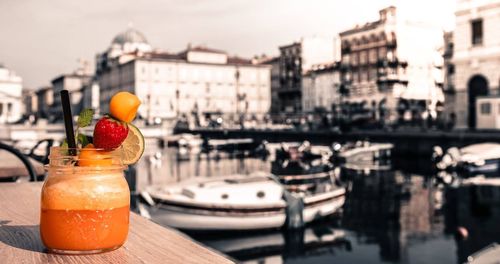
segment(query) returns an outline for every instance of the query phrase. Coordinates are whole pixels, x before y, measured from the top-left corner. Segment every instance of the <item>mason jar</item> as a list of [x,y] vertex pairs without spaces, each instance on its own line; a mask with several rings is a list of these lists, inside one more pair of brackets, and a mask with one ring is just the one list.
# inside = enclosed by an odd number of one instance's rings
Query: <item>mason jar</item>
[[[83,254],[98,253],[116,249],[123,245],[127,238],[129,225],[130,192],[124,173],[126,167],[122,163],[120,151],[106,152],[96,149],[70,149],[58,147],[52,147],[50,151],[49,162],[46,166],[47,174],[41,193],[40,235],[43,243],[50,252],[68,254]],[[92,154],[92,166],[88,165],[88,159],[86,166],[80,166],[84,161],[79,158],[82,151],[93,151],[99,155]]]

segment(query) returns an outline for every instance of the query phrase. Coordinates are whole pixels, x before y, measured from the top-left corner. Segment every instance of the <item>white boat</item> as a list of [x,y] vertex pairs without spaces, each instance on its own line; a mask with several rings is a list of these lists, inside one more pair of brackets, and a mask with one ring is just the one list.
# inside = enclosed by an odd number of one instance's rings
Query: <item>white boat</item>
[[390,143],[378,143],[362,142],[358,142],[353,145],[346,145],[339,147],[334,145],[333,149],[337,152],[333,155],[334,161],[344,163],[360,163],[372,162],[390,159],[392,150],[394,145]]
[[436,161],[436,167],[440,170],[455,170],[473,174],[480,173],[497,172],[500,167],[500,143],[481,143],[479,144],[474,144],[461,148],[452,147],[444,154],[440,147],[434,147],[434,158]]
[[467,257],[467,264],[486,264],[499,263],[500,255],[500,247],[497,243],[493,243],[471,255]]
[[[181,229],[202,231],[217,230],[253,230],[279,228],[285,225],[287,218],[287,202],[283,197],[289,197],[281,184],[269,176],[250,176],[234,175],[217,178],[206,178],[193,180],[170,186],[153,186],[146,189],[146,191],[157,205],[159,209],[151,213],[154,220],[158,223]],[[330,215],[343,206],[345,199],[345,188],[331,184],[318,189],[318,193],[304,192],[298,192],[291,195],[302,198],[304,206],[301,215],[304,223],[308,223],[320,218]]]

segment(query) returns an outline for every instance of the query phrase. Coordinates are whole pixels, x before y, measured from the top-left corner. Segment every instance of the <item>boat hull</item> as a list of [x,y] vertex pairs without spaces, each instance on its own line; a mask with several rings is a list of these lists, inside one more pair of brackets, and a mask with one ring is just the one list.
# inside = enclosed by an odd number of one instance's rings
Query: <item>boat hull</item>
[[[194,210],[180,206],[175,205],[161,204],[159,210],[151,214],[154,221],[160,224],[169,226],[180,229],[194,231],[244,231],[270,229],[274,229],[284,227],[286,220],[285,207],[278,210],[274,209],[269,211],[250,212],[228,211],[223,212],[215,210]],[[344,193],[340,193],[339,195],[331,198],[308,205],[306,203],[303,213],[303,218],[305,224],[323,218],[332,214],[339,210],[343,205],[345,201]]]

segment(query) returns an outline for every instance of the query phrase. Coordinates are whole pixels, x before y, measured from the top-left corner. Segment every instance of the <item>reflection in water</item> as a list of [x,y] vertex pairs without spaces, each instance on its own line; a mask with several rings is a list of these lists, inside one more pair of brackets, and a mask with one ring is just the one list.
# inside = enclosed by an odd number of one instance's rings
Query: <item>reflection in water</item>
[[460,262],[464,262],[468,256],[494,242],[500,243],[500,230],[499,226],[500,220],[500,186],[488,185],[469,185],[447,190],[446,195],[447,202],[445,207],[446,213],[446,232],[452,234],[460,227],[466,228],[468,234],[466,238],[461,237],[457,238],[458,256]]
[[207,245],[217,249],[243,262],[253,262],[264,263],[268,261],[273,262],[277,260],[292,261],[307,263],[312,259],[318,256],[334,256],[337,252],[351,251],[351,243],[346,237],[345,231],[339,229],[335,229],[325,225],[317,225],[303,229],[285,231],[269,231],[259,234],[235,234],[218,236],[199,235],[194,237],[203,241]]
[[[397,170],[366,171],[342,170],[341,175],[348,188],[348,192],[343,210],[335,215],[298,232],[280,231],[234,235],[218,234],[193,235],[194,238],[239,260],[267,263],[388,263],[463,263],[467,256],[493,242],[500,242],[500,230],[497,226],[500,221],[500,186],[473,186],[449,187],[437,186],[433,178],[405,172],[406,167],[396,164]],[[258,171],[277,172],[284,165],[254,158],[241,159],[225,157],[214,158],[201,154],[180,153],[175,149],[166,149],[152,159],[158,150],[149,150],[138,165],[137,190],[151,184],[170,184],[193,177],[209,177],[232,174],[248,174]],[[458,227],[464,227],[469,232],[466,239],[455,236]],[[285,167],[285,174],[300,173],[300,168]],[[327,240],[333,238],[331,232],[344,235],[331,243]]]
[[[342,219],[344,227],[356,232],[358,241],[362,244],[375,244],[380,247],[380,260],[402,263],[409,263],[413,252],[413,248],[424,247],[435,240],[450,240],[451,236],[443,236],[443,217],[436,204],[441,190],[432,186],[429,179],[421,176],[406,174],[399,171],[386,171],[382,172],[372,172],[367,175],[361,175],[353,172],[349,177],[352,182],[352,190],[348,193]],[[450,256],[447,262],[452,260],[454,256]]]

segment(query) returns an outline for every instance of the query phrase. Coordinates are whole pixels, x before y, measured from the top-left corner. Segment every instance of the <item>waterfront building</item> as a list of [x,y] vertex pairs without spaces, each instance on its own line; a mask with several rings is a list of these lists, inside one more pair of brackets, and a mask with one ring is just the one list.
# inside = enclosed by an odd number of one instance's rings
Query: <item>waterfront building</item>
[[315,66],[305,74],[302,76],[302,107],[304,112],[323,111],[333,111],[332,107],[336,104],[338,104],[340,83],[340,74],[338,64],[334,63],[332,64],[323,64]]
[[280,86],[278,91],[278,95],[280,103],[280,112],[297,113],[302,111],[302,75],[312,69],[313,65],[324,64],[330,64],[336,62],[339,58],[340,51],[340,46],[337,42],[337,38],[331,37],[310,37],[303,38],[299,41],[286,45],[280,47]]
[[37,115],[38,111],[38,101],[37,96],[35,91],[31,90],[26,90],[26,89],[22,91],[23,109],[23,113],[24,117],[34,116]]
[[500,0],[460,0],[457,2],[455,31],[453,35],[454,48],[452,62],[455,66],[455,71],[453,96],[449,98],[451,101],[448,106],[452,108],[449,111],[456,114],[456,123],[458,128],[475,128],[477,124],[476,119],[476,99],[478,96],[495,95],[499,95],[500,71],[497,69],[500,68],[500,29]]
[[443,92],[445,97],[444,108],[444,112],[443,112],[445,120],[450,123],[450,127],[455,124],[456,114],[454,112],[455,94],[456,90],[455,83],[455,66],[452,60],[453,58],[454,43],[453,40],[453,31],[448,32],[444,32],[443,37],[444,42],[443,51]]
[[436,58],[440,57],[439,50],[442,46],[442,32],[438,27],[422,22],[412,22],[397,15],[395,6],[391,6],[379,11],[379,20],[360,25],[340,33],[341,45],[341,73],[342,86],[340,90],[343,102],[342,108],[348,108],[349,112],[362,112],[369,113],[376,109],[378,119],[392,121],[396,120],[395,109],[399,112],[400,116],[409,110],[413,111],[420,106],[420,112],[433,108],[440,101],[444,100],[440,86],[441,78],[436,79],[436,75],[441,75],[442,62],[436,62]]
[[23,88],[22,85],[22,78],[13,71],[7,68],[0,64],[0,124],[15,122],[19,120],[22,116],[23,109],[22,104],[23,104],[22,93]]
[[[99,85],[100,93],[100,108],[107,112],[109,100],[113,94],[121,90],[133,92],[139,97],[143,105],[138,112],[138,117],[149,122],[159,119],[170,119],[180,116],[202,116],[208,117],[215,114],[225,116],[229,119],[239,119],[241,114],[261,118],[268,113],[271,101],[270,66],[253,64],[250,60],[229,56],[226,52],[201,46],[193,47],[188,45],[187,49],[179,53],[149,52],[137,50],[130,54],[126,53],[119,57],[114,58],[112,63],[106,63],[106,67],[97,66],[96,79]],[[115,42],[118,38],[124,47],[137,40],[136,36],[143,36],[139,34],[126,34],[122,37],[118,36],[113,40],[112,46],[117,46]],[[140,42],[147,43],[145,38],[138,38]]]
[[82,91],[83,96],[82,103],[82,108],[90,108],[94,109],[95,116],[99,116],[101,114],[100,107],[100,89],[98,84],[97,81],[93,80],[87,84],[83,86]]
[[52,80],[53,103],[49,111],[52,121],[62,121],[63,116],[62,113],[62,106],[61,102],[60,93],[63,90],[68,90],[70,94],[70,99],[72,111],[76,116],[82,109],[83,92],[82,88],[89,83],[93,76],[88,73],[79,71],[74,72],[76,73],[68,74],[63,74],[59,76]]
[[41,118],[48,119],[50,116],[50,112],[52,108],[52,106],[54,102],[54,95],[52,87],[48,86],[47,86],[39,88],[36,92],[35,91],[37,101],[38,111],[36,117]]
[[259,58],[254,58],[253,63],[258,64],[271,65],[271,99],[270,114],[279,114],[281,107],[278,93],[280,88],[280,56],[274,57],[270,57],[264,56]]

